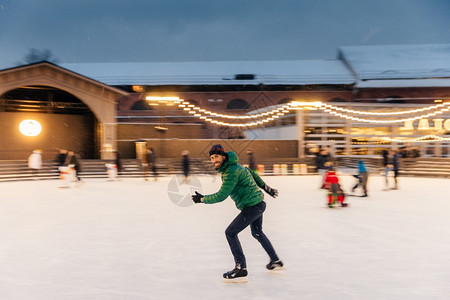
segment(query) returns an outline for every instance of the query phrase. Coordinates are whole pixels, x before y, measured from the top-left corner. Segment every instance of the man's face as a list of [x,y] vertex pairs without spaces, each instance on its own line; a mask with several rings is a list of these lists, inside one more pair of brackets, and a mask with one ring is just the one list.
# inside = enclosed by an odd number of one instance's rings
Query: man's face
[[216,170],[220,169],[220,168],[223,164],[224,163],[224,159],[225,157],[221,155],[217,154],[212,154],[210,157],[210,159],[214,166]]

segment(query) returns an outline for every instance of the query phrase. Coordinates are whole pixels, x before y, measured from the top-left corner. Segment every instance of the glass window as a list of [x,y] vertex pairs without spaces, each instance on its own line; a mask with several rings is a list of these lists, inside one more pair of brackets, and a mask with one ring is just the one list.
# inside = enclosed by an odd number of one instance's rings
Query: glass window
[[227,106],[227,109],[232,110],[248,109],[249,107],[248,103],[244,100],[240,99],[235,99],[231,101],[230,101]]

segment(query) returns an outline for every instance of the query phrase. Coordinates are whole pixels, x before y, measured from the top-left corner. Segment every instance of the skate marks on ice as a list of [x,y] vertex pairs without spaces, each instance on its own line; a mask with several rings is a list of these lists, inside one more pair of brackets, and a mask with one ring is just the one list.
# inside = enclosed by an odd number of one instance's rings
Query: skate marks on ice
[[282,266],[284,267],[278,267],[272,270],[268,270],[266,271],[269,276],[272,277],[283,278],[287,276],[288,274],[287,270],[288,270],[286,266]]
[[364,195],[350,194],[346,194],[346,196],[351,197],[355,197],[366,198],[370,197],[368,195]]

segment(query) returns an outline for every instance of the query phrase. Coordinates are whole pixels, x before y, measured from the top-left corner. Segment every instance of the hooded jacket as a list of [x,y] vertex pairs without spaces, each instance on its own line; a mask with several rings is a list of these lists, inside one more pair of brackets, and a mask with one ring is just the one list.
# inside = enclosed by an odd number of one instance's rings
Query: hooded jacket
[[210,195],[205,195],[203,198],[203,203],[210,204],[221,202],[225,200],[229,195],[234,202],[237,208],[241,210],[247,207],[253,206],[263,201],[264,196],[260,188],[264,188],[265,184],[263,180],[255,173],[253,171],[238,164],[238,156],[233,152],[231,151],[226,153],[228,158],[223,164],[218,171],[221,173],[222,185],[218,192]]
[[363,172],[367,172],[367,170],[363,162],[364,161],[359,160],[358,163],[358,170],[361,174]]
[[331,170],[327,172],[325,178],[325,187],[328,188],[332,184],[339,183],[339,180],[335,171],[331,171]]

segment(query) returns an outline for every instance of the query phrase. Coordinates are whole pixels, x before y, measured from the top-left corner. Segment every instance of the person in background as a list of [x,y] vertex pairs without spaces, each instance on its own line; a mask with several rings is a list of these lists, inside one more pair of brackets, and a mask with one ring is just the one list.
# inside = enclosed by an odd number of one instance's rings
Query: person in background
[[157,177],[156,160],[156,155],[155,151],[153,147],[149,147],[146,152],[146,158],[148,166],[148,170],[152,170],[154,176],[154,180],[157,181]]
[[325,187],[328,191],[327,193],[328,207],[333,208],[336,203],[339,202],[342,207],[346,207],[349,205],[343,201],[345,201],[345,195],[339,183],[339,180],[335,171],[332,165],[330,165],[329,170],[326,174],[325,177]]
[[[389,151],[384,161],[386,163],[385,170],[385,175],[384,173],[385,178],[386,190],[392,189],[397,191],[398,187],[398,179],[397,179],[399,172],[399,160],[397,152],[394,150],[389,150]],[[390,171],[393,171],[394,175],[393,177],[394,179],[394,185],[391,189],[389,186],[390,186],[388,176]]]
[[65,165],[67,158],[67,150],[65,149],[60,149],[59,153],[56,158],[57,165],[60,166],[65,166]]
[[325,189],[325,176],[328,170],[327,166],[329,166],[331,162],[331,155],[328,148],[326,148],[321,150],[317,153],[316,160],[316,167],[321,179],[320,186],[321,189]]
[[42,150],[37,149],[33,151],[28,158],[28,166],[31,170],[32,168],[32,173],[35,178],[32,179],[37,179],[36,176],[38,176],[39,171],[42,167]]
[[118,150],[114,151],[115,155],[115,162],[117,169],[117,175],[120,175],[122,171],[123,167],[121,157],[118,151],[116,151]]
[[257,172],[257,166],[255,162],[254,152],[252,148],[249,148],[247,151],[248,159],[248,163],[249,169],[255,171],[253,172]]
[[148,181],[148,179],[147,177],[149,176],[150,170],[151,167],[149,162],[150,156],[149,157],[150,151],[150,149],[148,148],[146,148],[144,158],[143,156],[143,161],[142,163],[144,171],[144,181]]
[[68,153],[69,161],[69,165],[73,165],[75,178],[76,178],[77,182],[80,183],[82,182],[81,178],[79,177],[79,173],[81,170],[81,165],[80,160],[77,154],[76,155],[74,151],[69,151]]
[[185,150],[181,152],[182,156],[182,163],[184,178],[183,183],[185,183],[189,181],[190,166],[189,151]]
[[363,161],[359,159],[358,164],[358,173],[357,175],[353,175],[358,181],[354,187],[353,185],[352,191],[353,193],[356,189],[356,188],[360,187],[363,189],[363,193],[365,193],[360,197],[366,197],[368,196],[367,192],[368,172]]

